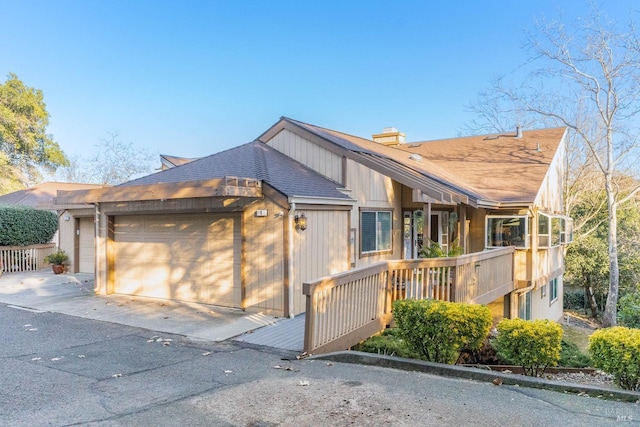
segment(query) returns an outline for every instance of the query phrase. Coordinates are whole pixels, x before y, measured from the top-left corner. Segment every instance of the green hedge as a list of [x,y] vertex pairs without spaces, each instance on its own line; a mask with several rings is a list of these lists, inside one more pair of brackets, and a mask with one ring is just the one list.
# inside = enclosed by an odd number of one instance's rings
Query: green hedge
[[618,303],[618,319],[621,325],[633,328],[640,328],[640,292],[638,291],[628,293],[621,297]]
[[401,337],[406,340],[408,346],[414,351],[422,355],[428,361],[452,364],[457,361],[462,350],[475,350],[481,346],[484,338],[488,335],[492,321],[490,310],[486,307],[481,305],[454,303],[432,300],[403,300],[393,302],[393,315]]
[[614,380],[620,387],[630,390],[640,390],[640,329],[635,329],[618,326],[597,330],[589,337],[589,350],[594,367],[598,368],[614,376]]
[[57,215],[53,212],[34,209],[30,207],[0,206],[0,246],[24,246],[49,243],[57,230],[58,226]]
[[493,343],[499,357],[511,363],[522,367],[526,376],[536,376],[541,375],[548,366],[555,366],[559,362],[563,331],[560,325],[555,322],[544,320],[527,321],[520,319],[503,319],[497,326],[498,334]]

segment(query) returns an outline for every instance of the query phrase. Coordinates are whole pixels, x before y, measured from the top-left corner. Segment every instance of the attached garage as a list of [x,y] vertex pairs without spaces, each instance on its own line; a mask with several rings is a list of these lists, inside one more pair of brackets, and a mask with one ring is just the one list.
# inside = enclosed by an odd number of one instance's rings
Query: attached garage
[[113,276],[114,292],[119,293],[237,307],[241,307],[241,249],[240,214],[230,213],[201,213],[197,214],[169,214],[115,216],[113,220]]

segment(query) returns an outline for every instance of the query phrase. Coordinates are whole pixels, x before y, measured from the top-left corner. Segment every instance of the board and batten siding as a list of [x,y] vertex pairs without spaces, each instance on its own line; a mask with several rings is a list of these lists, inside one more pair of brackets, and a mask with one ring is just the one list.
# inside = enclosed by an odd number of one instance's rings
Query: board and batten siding
[[307,224],[307,230],[294,230],[294,253],[293,260],[294,266],[293,295],[294,313],[299,314],[306,310],[306,299],[302,292],[302,283],[349,270],[349,211],[339,210],[334,211],[316,210],[306,210]]
[[[356,258],[356,267],[364,266],[384,260],[393,259],[400,259],[402,255],[402,202],[401,198],[402,190],[401,184],[382,174],[352,160],[347,160],[347,178],[346,187],[351,190],[350,197],[357,200],[357,204],[351,212],[351,227],[356,229],[355,244]],[[388,253],[360,256],[360,212],[367,209],[393,210],[392,237],[392,252]]]
[[564,156],[565,150],[561,148],[557,152],[550,165],[539,191],[534,204],[539,209],[545,212],[555,214],[564,214],[563,190],[564,170],[565,165]]
[[[244,211],[243,242],[243,279],[245,283],[245,309],[259,309],[271,314],[284,315],[284,270],[285,266],[284,257],[284,225],[287,218],[287,211],[266,199],[253,204]],[[267,210],[267,217],[256,216],[256,210]]]
[[271,147],[290,157],[330,179],[339,183],[343,183],[343,158],[337,154],[333,153],[290,131],[284,129],[267,142]]

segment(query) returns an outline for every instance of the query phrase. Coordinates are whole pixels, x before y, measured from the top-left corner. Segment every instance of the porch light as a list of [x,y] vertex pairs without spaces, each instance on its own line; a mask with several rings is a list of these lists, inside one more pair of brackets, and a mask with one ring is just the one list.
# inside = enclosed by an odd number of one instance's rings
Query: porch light
[[295,216],[295,223],[296,229],[302,230],[306,230],[307,226],[307,220],[306,216],[304,212],[297,212]]

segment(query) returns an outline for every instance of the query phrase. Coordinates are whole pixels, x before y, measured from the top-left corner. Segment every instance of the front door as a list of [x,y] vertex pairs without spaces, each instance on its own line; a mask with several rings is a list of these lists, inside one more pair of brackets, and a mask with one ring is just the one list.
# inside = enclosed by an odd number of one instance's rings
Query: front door
[[414,211],[405,211],[403,214],[403,238],[404,246],[403,255],[404,259],[413,259],[418,258],[423,245],[424,235],[424,214],[422,210],[416,210]]

